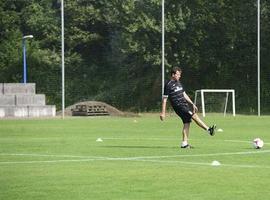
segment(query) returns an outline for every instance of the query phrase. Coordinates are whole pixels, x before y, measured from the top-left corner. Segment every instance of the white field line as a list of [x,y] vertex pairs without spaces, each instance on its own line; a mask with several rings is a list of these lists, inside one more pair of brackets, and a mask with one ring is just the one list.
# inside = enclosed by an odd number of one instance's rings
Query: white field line
[[119,159],[115,158],[113,159],[109,158],[105,159],[106,158],[102,159],[81,159],[75,160],[77,159],[67,160],[55,160],[35,161],[12,161],[0,162],[0,165],[9,164],[25,164],[44,163],[54,163],[73,162],[82,162],[101,161],[105,161],[103,160],[110,161],[110,160],[117,161],[124,161],[122,160],[130,161],[149,162],[156,163],[171,164],[175,164],[194,165],[208,166],[215,167],[227,167],[246,168],[265,168],[270,169],[270,166],[250,165],[226,164],[222,164],[219,166],[212,166],[211,163],[199,162],[195,162],[179,161],[175,161],[155,160],[149,160],[139,159],[133,160],[135,159],[130,159],[124,158],[126,159],[118,158]]
[[[238,152],[217,153],[207,154],[202,154],[184,155],[180,155],[158,156],[151,156],[129,157],[107,157],[89,156],[85,156],[63,155],[57,155],[35,154],[9,153],[11,154],[5,153],[1,153],[0,156],[13,156],[42,157],[73,158],[79,158],[77,159],[54,160],[40,161],[6,161],[0,162],[0,164],[6,164],[33,163],[44,163],[65,162],[77,162],[98,161],[145,161],[149,160],[149,162],[153,159],[171,158],[190,157],[205,157],[218,156],[239,155],[258,154],[265,153],[269,153],[270,151],[270,150],[257,150],[259,151]],[[159,160],[159,162],[183,162],[181,161],[169,161]]]
[[239,143],[250,143],[251,145],[252,141],[249,141],[237,140],[223,140],[226,142]]
[[270,153],[270,150],[263,150],[259,149],[261,150],[248,151],[242,152],[232,152],[216,153],[202,154],[182,155],[176,155],[156,156],[148,156],[128,157],[112,157],[92,156],[87,156],[67,155],[63,155],[43,154],[37,154],[17,153],[0,153],[0,156],[15,156],[44,157],[50,157],[69,158],[76,158],[89,159],[104,160],[108,159],[113,160],[130,160],[145,159],[149,159],[158,158],[156,159],[164,158],[168,158],[187,157],[204,157],[219,156],[238,155],[260,154],[263,153]]
[[85,156],[69,155],[61,155],[45,154],[33,154],[29,153],[31,154],[25,153],[0,153],[0,156],[22,156],[39,157],[51,157],[68,158],[76,158],[93,159],[105,159],[109,157],[92,156]]
[[34,161],[6,161],[0,162],[0,165],[7,164],[25,164],[42,163],[54,163],[71,162],[88,162],[92,161],[105,160],[103,159],[67,159],[65,160],[50,160]]
[[173,141],[177,140],[179,138],[129,138],[113,137],[100,137],[101,139],[106,140],[158,140],[162,141],[166,140]]
[[[166,140],[171,141],[179,140],[179,138],[129,138],[113,137],[99,137],[103,140],[160,140],[162,141]],[[225,142],[242,143],[250,143],[251,145],[252,141],[236,140],[214,140],[217,141]],[[265,143],[263,144],[270,144],[270,143],[263,142]],[[189,139],[192,140],[198,140],[196,139]],[[202,140],[201,138],[200,140]]]
[[178,161],[173,161],[157,160],[146,160],[140,159],[135,161],[147,162],[162,163],[175,163],[191,165],[201,165],[215,167],[222,167],[222,166],[226,167],[230,167],[245,168],[265,168],[270,169],[270,166],[251,165],[241,165],[235,164],[237,165],[233,164],[222,164],[218,166],[212,166],[211,163],[195,162]]
[[[235,152],[219,153],[201,154],[183,155],[178,155],[160,156],[150,156],[134,157],[126,158],[129,159],[135,159],[133,160],[142,159],[151,159],[155,158],[159,159],[164,158],[169,158],[186,157],[205,157],[218,156],[222,156],[239,155],[244,155],[255,154],[266,153],[270,153],[270,150],[259,150],[257,151],[253,150],[255,151],[239,152]],[[122,159],[124,159],[123,157]]]
[[[248,141],[236,140],[223,140],[226,142],[240,143],[248,143],[252,144],[252,141]],[[265,143],[263,144],[268,144],[266,145],[270,144],[270,143],[263,142]]]

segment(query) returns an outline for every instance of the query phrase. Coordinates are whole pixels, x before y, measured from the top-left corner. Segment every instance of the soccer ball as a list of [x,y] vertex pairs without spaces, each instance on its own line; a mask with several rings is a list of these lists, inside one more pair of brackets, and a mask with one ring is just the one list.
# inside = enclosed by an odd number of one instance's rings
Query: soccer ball
[[264,144],[263,140],[259,139],[261,138],[256,138],[253,140],[253,144],[254,148],[258,149],[262,148]]

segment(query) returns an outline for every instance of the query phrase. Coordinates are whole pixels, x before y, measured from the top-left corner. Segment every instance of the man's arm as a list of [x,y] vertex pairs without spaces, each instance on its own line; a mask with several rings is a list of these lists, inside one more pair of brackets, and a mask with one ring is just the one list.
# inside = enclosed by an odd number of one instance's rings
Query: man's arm
[[167,97],[163,97],[162,102],[162,110],[160,115],[160,119],[163,121],[165,119],[166,109]]
[[198,111],[198,108],[196,106],[185,92],[182,94],[184,94],[184,98],[193,106],[193,111],[194,113]]

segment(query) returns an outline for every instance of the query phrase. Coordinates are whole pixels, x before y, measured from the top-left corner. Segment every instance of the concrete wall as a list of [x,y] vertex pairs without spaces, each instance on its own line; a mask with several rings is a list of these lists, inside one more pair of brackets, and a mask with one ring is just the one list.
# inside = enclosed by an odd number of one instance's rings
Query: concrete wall
[[14,105],[21,106],[33,105],[40,106],[44,106],[45,104],[45,95],[43,94],[38,94],[32,95],[34,94],[28,95],[22,94],[10,95],[12,94],[6,95],[2,95],[4,94],[0,95],[0,105],[5,106],[9,106],[7,105],[14,106]]
[[27,84],[21,83],[3,83],[3,94],[34,94],[36,93],[35,87],[35,83],[25,83]]
[[23,94],[19,94],[17,95],[16,96],[16,105],[20,106],[31,105],[44,106],[45,104],[45,96],[44,94],[28,95]]
[[0,106],[0,118],[9,117],[42,117],[55,116],[56,114],[56,110],[55,106],[52,106],[48,105],[50,106]]
[[19,106],[21,107],[13,106],[0,106],[0,116],[1,118],[8,117],[24,117],[28,116],[28,110],[27,106]]
[[0,118],[9,117],[51,117],[56,115],[56,107],[53,105],[46,105],[45,98],[45,94],[35,94],[36,88],[35,83],[29,83],[25,84],[21,83],[0,83]]
[[11,106],[15,105],[15,99],[16,99],[15,95],[5,95],[1,94],[0,97],[0,105],[5,106],[11,105]]
[[3,93],[3,83],[0,83],[0,95],[4,94]]
[[48,105],[46,106],[30,106],[28,107],[29,111],[29,117],[38,117],[55,116],[56,114],[56,110],[55,106],[52,106]]

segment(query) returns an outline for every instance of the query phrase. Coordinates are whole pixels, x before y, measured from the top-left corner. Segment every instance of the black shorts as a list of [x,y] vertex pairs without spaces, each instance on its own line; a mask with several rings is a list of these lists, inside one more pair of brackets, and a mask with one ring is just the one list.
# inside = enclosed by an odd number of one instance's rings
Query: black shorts
[[194,114],[191,109],[187,106],[182,106],[184,107],[175,107],[174,110],[176,113],[182,120],[184,124],[186,123],[190,123],[193,115],[194,115]]

